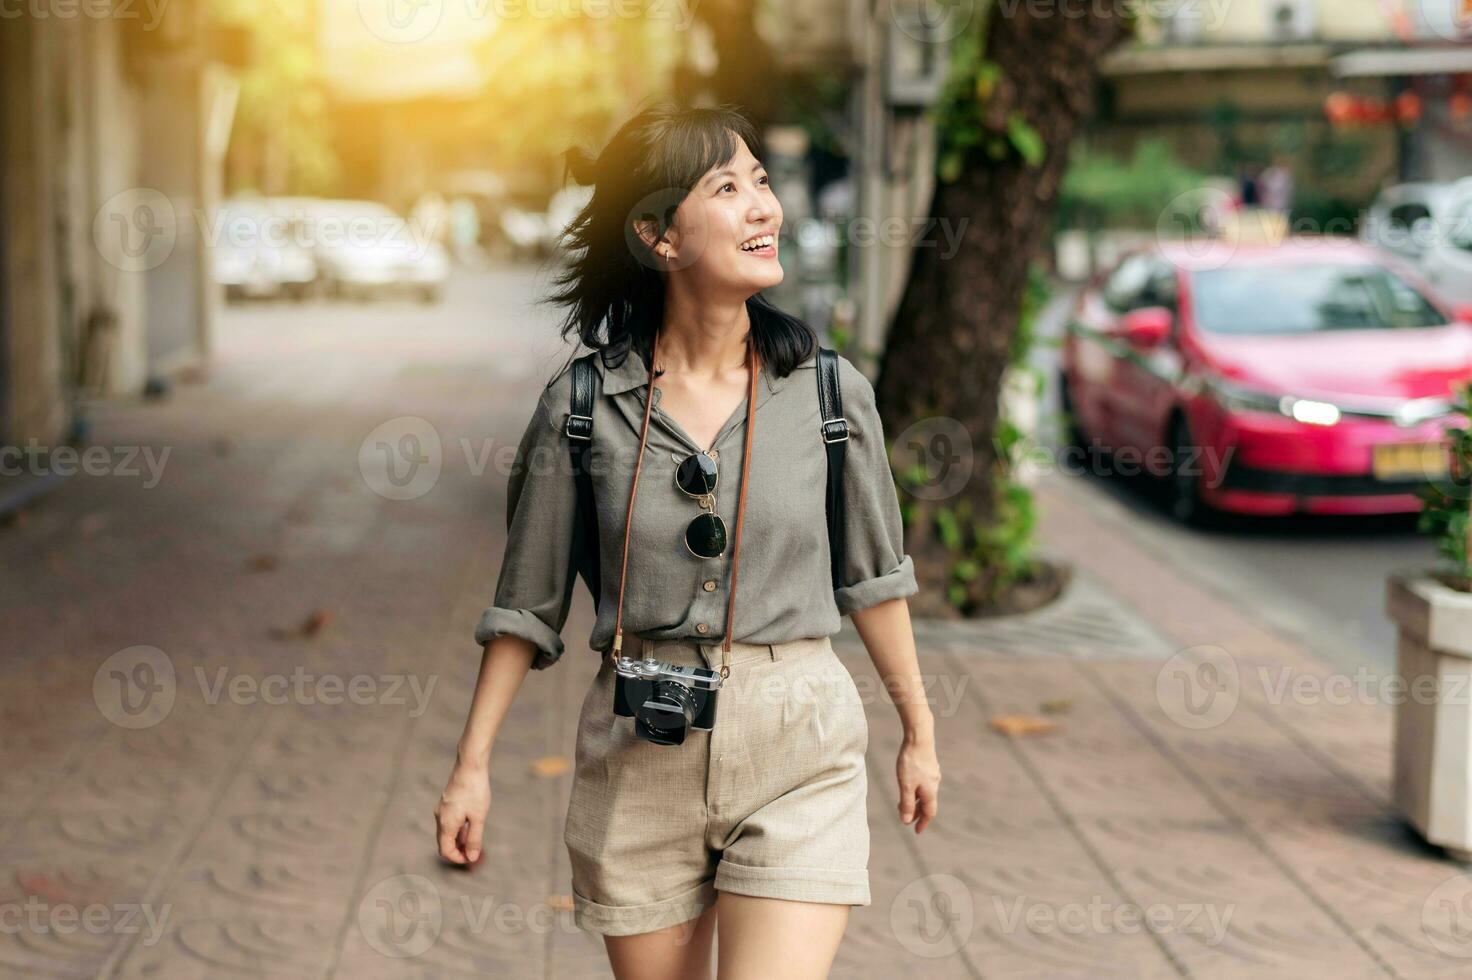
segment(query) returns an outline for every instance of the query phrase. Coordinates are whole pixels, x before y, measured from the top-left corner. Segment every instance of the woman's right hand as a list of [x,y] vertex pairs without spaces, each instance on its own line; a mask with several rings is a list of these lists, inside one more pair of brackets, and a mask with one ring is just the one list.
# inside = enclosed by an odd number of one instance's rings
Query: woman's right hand
[[439,852],[445,860],[458,864],[472,864],[479,860],[482,852],[484,829],[490,805],[490,790],[488,770],[456,763],[435,811]]

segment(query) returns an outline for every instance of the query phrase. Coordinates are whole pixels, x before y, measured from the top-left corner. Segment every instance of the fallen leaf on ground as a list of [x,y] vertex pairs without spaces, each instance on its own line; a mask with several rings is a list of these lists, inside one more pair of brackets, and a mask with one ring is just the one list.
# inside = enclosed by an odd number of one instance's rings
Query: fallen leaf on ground
[[1057,723],[1047,718],[1025,715],[997,715],[990,719],[991,727],[1002,734],[1012,737],[1050,733],[1060,728]]
[[548,896],[547,903],[550,908],[555,911],[564,911],[569,912],[573,910],[573,901],[571,895],[552,895]]
[[300,625],[290,628],[274,627],[270,630],[272,637],[277,639],[300,638],[309,638],[318,634],[332,619],[331,611],[320,609],[312,612]]
[[1040,710],[1047,714],[1057,714],[1066,712],[1070,710],[1072,706],[1072,702],[1070,698],[1058,698],[1046,700],[1039,705]]
[[249,564],[250,571],[265,571],[274,570],[278,564],[278,559],[275,555],[267,554],[258,554],[251,557]]
[[542,777],[554,777],[567,771],[569,767],[569,761],[566,757],[558,756],[545,756],[534,760],[531,764],[532,771]]

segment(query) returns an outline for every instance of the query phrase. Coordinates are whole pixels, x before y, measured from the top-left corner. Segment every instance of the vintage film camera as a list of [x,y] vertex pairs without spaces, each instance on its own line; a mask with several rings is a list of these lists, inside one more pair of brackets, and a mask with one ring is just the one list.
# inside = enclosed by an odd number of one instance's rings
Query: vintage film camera
[[639,660],[621,656],[615,663],[614,711],[616,715],[634,718],[635,730],[638,735],[657,744],[681,745],[690,729],[710,731],[715,724],[718,691],[723,680],[717,671],[697,666],[675,666],[653,658]]

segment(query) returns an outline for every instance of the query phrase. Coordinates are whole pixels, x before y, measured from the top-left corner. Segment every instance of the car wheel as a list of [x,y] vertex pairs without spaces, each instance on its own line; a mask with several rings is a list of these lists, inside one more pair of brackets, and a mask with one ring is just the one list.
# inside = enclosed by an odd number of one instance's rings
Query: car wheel
[[1068,447],[1083,449],[1087,444],[1087,440],[1078,424],[1075,405],[1070,388],[1067,372],[1060,369],[1058,376],[1059,399],[1062,416],[1063,437]]
[[1182,524],[1193,527],[1206,527],[1214,523],[1217,513],[1202,497],[1202,476],[1199,463],[1200,454],[1184,417],[1177,417],[1171,428],[1171,468],[1167,476],[1168,486],[1168,505],[1172,516]]

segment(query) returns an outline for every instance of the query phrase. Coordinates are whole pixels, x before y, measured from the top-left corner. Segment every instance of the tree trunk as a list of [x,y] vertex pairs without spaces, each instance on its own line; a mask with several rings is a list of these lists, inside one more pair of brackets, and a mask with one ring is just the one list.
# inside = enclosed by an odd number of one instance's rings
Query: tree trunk
[[[716,65],[710,77],[699,80],[715,102],[736,104],[761,134],[776,116],[778,90],[776,62],[770,49],[756,28],[757,4],[752,0],[706,0],[694,8],[694,19],[710,27],[716,54]],[[688,94],[696,89],[682,75],[676,90]]]
[[998,419],[998,395],[1016,332],[1030,266],[1040,245],[1065,172],[1071,141],[1093,108],[1103,55],[1129,31],[1115,4],[1038,5],[997,1],[987,26],[986,59],[1001,70],[982,110],[988,135],[1006,139],[1009,119],[1019,115],[1041,138],[1045,153],[1040,163],[1028,164],[1011,145],[999,160],[974,146],[954,183],[938,182],[929,215],[962,231],[959,250],[948,259],[934,246],[918,248],[882,359],[875,389],[887,433],[898,433],[925,417],[947,417],[959,421],[971,435],[974,464],[970,480],[957,494],[942,500],[913,499],[915,510],[907,544],[925,595],[945,597],[956,558],[937,538],[934,517],[939,507],[957,511],[964,550],[971,553],[980,529],[992,527],[996,513],[992,476],[997,460],[994,435]]

